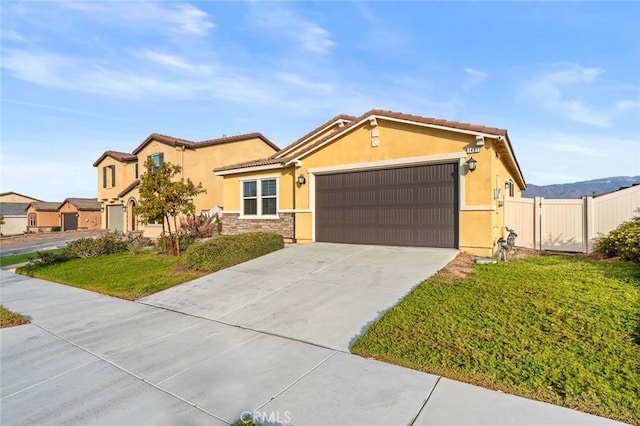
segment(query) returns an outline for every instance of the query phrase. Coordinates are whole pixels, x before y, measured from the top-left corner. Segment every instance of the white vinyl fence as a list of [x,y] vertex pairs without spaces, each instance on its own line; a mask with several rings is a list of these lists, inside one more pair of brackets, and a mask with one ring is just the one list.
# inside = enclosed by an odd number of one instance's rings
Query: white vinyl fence
[[640,208],[640,184],[632,187],[598,197],[585,197],[581,199],[545,199],[541,197],[533,198],[507,199],[505,203],[505,225],[515,230],[518,235],[516,242],[516,246],[538,249],[588,253],[592,251],[595,240],[608,233],[622,223],[639,214],[636,209]]

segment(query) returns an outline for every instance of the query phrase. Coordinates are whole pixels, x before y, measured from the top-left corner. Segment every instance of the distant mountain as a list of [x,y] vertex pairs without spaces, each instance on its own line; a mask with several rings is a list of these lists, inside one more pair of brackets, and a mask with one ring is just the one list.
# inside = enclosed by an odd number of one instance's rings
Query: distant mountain
[[628,177],[630,176],[622,176],[620,177],[613,177],[563,184],[557,184],[540,186],[532,184],[528,184],[526,189],[522,194],[523,197],[532,198],[537,196],[547,198],[557,199],[561,198],[566,199],[580,198],[583,196],[596,195],[616,190],[636,184],[640,184],[640,176]]

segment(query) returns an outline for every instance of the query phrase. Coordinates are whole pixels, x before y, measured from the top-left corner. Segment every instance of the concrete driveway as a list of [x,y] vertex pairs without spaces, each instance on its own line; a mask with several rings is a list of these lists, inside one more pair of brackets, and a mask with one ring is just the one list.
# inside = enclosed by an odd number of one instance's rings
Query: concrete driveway
[[[0,271],[0,299],[3,306],[28,316],[32,324],[0,330],[0,425],[230,425],[244,414],[269,425],[524,425],[554,424],[573,425],[611,425],[616,422],[563,408],[496,392],[436,376],[352,355],[343,351],[257,331],[268,327],[252,321],[253,330],[142,303],[126,301],[75,288]],[[289,248],[235,268],[232,275],[215,274],[214,287],[220,294],[219,310],[224,317],[254,307],[253,314],[286,332],[343,348],[364,325],[385,306],[376,302],[391,303],[411,286],[400,289],[384,287],[384,277],[407,277],[423,274],[418,266],[386,267],[382,254],[392,260],[403,252],[419,260],[421,250],[354,247],[319,247]],[[342,288],[349,294],[376,294],[354,308],[358,315],[336,314],[339,320],[325,324],[331,339],[321,339],[321,321],[333,318],[332,299],[349,311],[348,300],[358,300],[354,295],[341,299],[336,288]],[[186,285],[193,289],[194,298],[182,299],[182,307],[206,311],[213,298],[205,298],[202,281]],[[260,309],[276,302],[278,292],[307,307],[324,306],[328,311],[280,305],[264,314]],[[310,304],[287,295],[312,287],[318,283],[330,284],[312,293],[317,300]],[[220,276],[239,277],[249,274],[256,283],[248,288],[233,282],[224,288]],[[287,286],[279,286],[272,275],[257,272],[267,265],[292,279]],[[363,279],[357,282],[347,280],[360,270]],[[343,260],[352,262],[349,267],[332,268]],[[332,331],[344,322],[349,322],[340,333]],[[289,321],[276,318],[281,308]],[[292,276],[307,270],[304,280]],[[293,315],[301,314],[306,319],[298,323]],[[242,321],[252,320],[248,314]]]
[[161,307],[220,322],[298,340],[346,352],[358,336],[381,314],[400,300],[414,287],[443,267],[456,256],[458,250],[429,248],[374,246],[342,244],[317,243],[313,244],[290,246],[282,250],[198,279],[139,300],[140,303]]

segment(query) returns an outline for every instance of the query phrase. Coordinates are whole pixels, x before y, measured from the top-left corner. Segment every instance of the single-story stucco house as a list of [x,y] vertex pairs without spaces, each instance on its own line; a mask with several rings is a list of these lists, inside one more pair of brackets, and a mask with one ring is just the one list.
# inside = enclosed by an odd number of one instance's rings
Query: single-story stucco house
[[27,228],[28,232],[36,232],[51,231],[53,228],[60,227],[60,219],[58,209],[61,203],[59,202],[50,202],[36,201],[28,204],[25,210],[27,215]]
[[58,211],[60,219],[61,231],[89,229],[101,229],[101,203],[95,198],[66,198],[58,207]]
[[497,128],[380,110],[372,110],[359,117],[338,115],[286,147],[267,157],[214,168],[214,174],[223,178],[223,234],[231,234],[259,230],[279,232],[288,242],[326,242],[458,248],[479,255],[490,255],[495,252],[497,239],[504,234],[504,202],[506,197],[519,197],[526,184],[506,130]]
[[3,216],[4,224],[0,224],[0,233],[3,235],[18,235],[24,233],[27,229],[27,215],[25,211],[30,202],[37,201],[41,201],[35,198],[15,192],[5,192],[0,194],[0,213]]

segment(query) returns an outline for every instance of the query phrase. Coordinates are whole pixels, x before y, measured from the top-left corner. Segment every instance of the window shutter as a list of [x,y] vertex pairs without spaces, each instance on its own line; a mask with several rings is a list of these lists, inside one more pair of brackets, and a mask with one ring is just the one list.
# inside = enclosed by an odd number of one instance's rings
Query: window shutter
[[107,186],[107,168],[105,165],[103,168],[103,188],[106,188]]
[[116,169],[115,165],[113,166],[111,166],[111,186],[114,187],[115,187],[116,183],[116,175],[115,171]]

